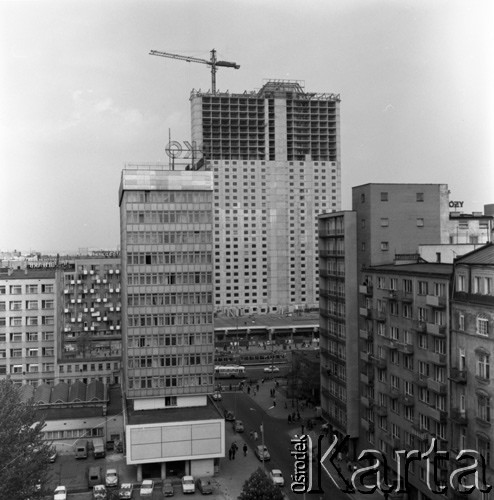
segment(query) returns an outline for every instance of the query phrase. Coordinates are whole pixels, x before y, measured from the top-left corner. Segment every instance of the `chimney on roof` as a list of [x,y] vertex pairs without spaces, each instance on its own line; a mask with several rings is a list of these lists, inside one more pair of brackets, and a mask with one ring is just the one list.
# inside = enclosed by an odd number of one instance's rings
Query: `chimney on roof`
[[11,276],[13,273],[13,269],[14,268],[10,267],[8,269],[8,276]]

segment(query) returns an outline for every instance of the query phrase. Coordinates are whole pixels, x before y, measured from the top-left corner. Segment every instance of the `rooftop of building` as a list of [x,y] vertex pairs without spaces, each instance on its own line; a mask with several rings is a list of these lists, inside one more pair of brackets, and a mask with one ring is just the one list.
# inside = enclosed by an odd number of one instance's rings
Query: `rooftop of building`
[[259,328],[300,326],[304,325],[315,326],[319,325],[319,311],[313,311],[307,312],[303,311],[284,314],[256,314],[236,316],[216,315],[214,321],[215,329],[235,329],[239,328],[243,329],[247,328],[252,329]]
[[0,268],[0,280],[15,280],[48,279],[55,279],[55,269],[56,268],[52,267],[36,269],[38,268],[15,269],[9,268]]
[[487,244],[468,253],[455,259],[455,263],[462,264],[494,264],[494,243],[487,243]]
[[307,100],[315,100],[340,101],[340,94],[330,93],[321,93],[307,92],[304,90],[305,82],[301,80],[271,79],[267,79],[260,90],[246,91],[242,93],[235,93],[216,91],[214,94],[211,90],[205,91],[193,89],[190,95],[190,99],[197,97],[223,97],[262,98],[273,96],[289,96]]
[[190,421],[209,420],[223,418],[223,414],[209,397],[207,399],[207,405],[203,406],[185,407],[177,407],[162,409],[133,411],[130,404],[127,405],[128,409],[128,418],[127,423],[130,425],[143,425],[157,423],[166,423]]
[[494,216],[490,215],[485,215],[484,213],[480,212],[467,213],[459,212],[450,212],[449,215],[450,219],[459,219],[457,218],[464,219],[487,219],[489,220],[494,219]]
[[451,275],[453,268],[452,264],[442,263],[438,263],[418,262],[420,263],[402,264],[390,264],[374,266],[365,268],[364,271],[371,272],[379,272],[396,274],[423,275],[440,275],[446,277]]

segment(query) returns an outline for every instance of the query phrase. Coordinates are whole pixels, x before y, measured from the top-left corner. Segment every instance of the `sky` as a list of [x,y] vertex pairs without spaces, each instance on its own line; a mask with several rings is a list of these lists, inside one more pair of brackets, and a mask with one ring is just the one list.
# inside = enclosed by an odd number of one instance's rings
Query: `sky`
[[165,151],[169,136],[178,141],[190,140],[190,90],[211,88],[210,66],[150,56],[150,49],[208,59],[212,48],[217,50],[218,59],[236,62],[241,69],[218,68],[217,90],[235,92],[259,89],[267,79],[302,80],[308,92],[338,93],[341,97],[341,139],[342,209],[351,209],[351,187],[367,183],[448,183],[451,199],[464,201],[464,212],[483,211],[484,204],[494,203],[494,96],[494,3],[489,0],[314,0],[307,2],[291,0],[60,0],[0,0],[0,250],[67,252],[84,248],[115,249],[119,244],[118,186],[125,162],[167,162]]

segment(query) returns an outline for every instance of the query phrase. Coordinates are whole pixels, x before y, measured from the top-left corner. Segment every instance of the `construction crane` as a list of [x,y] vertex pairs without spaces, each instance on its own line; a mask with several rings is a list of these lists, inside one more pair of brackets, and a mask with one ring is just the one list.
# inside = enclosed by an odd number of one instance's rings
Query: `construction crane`
[[192,62],[205,64],[211,66],[212,84],[212,93],[216,93],[216,75],[217,67],[227,67],[237,69],[241,66],[233,62],[223,61],[218,61],[216,58],[216,50],[212,48],[211,52],[211,57],[209,61],[207,60],[193,57],[180,55],[157,51],[152,49],[149,54],[152,55]]

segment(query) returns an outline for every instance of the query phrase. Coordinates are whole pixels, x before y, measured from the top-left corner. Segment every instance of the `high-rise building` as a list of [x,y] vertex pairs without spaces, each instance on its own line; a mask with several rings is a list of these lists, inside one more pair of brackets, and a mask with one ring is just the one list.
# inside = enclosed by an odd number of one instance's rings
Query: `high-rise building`
[[214,380],[212,214],[212,172],[196,170],[168,170],[163,166],[127,165],[122,174],[119,197],[121,228],[122,282],[122,303],[123,385],[127,411],[126,429],[127,463],[138,465],[138,480],[142,479],[143,469],[150,464],[161,464],[162,477],[172,474],[213,475],[215,459],[224,456],[224,420],[208,396],[213,390]]
[[318,301],[317,214],[339,210],[341,202],[341,188],[339,95],[307,93],[299,81],[269,81],[258,91],[237,94],[193,92],[191,96],[192,138],[194,146],[203,152],[205,161],[214,173],[214,188],[215,310],[240,314],[275,312],[317,307]]

